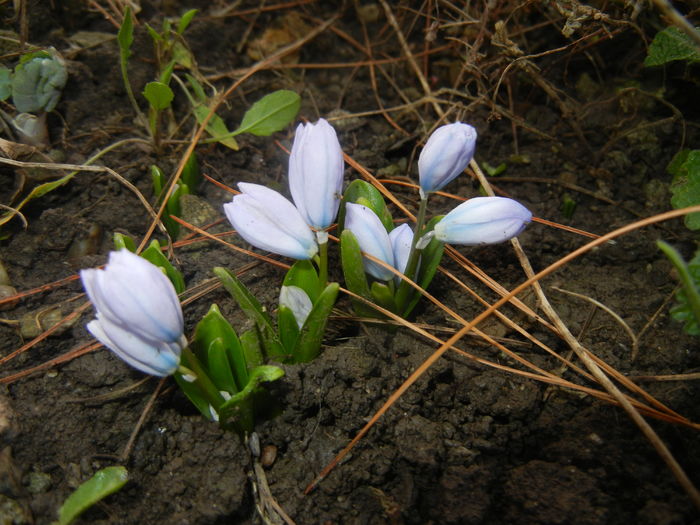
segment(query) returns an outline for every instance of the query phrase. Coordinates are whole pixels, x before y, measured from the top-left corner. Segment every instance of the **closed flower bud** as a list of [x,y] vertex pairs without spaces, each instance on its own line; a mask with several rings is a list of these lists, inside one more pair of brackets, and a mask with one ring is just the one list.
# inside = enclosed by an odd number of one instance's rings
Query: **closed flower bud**
[[291,286],[282,286],[280,290],[279,302],[280,306],[284,306],[290,309],[299,327],[302,328],[311,311],[313,305],[307,293],[301,288],[293,285]]
[[[367,207],[354,203],[346,203],[345,228],[351,231],[355,236],[362,251],[394,267],[394,258],[391,241],[388,234],[381,221],[373,211]],[[363,264],[366,272],[378,279],[386,281],[390,280],[394,275],[391,271],[371,260],[363,257]]]
[[325,229],[334,222],[338,211],[342,189],[344,167],[343,154],[334,128],[324,119],[320,119],[316,124],[298,124],[289,160],[289,183],[291,195],[298,210],[309,225],[317,229]]
[[[414,233],[410,226],[404,223],[395,228],[388,234],[392,245],[392,250],[394,257],[394,265],[397,270],[404,273],[410,253],[411,246]],[[398,276],[395,276],[397,280],[401,280]]]
[[144,372],[158,376],[166,376],[175,372],[179,365],[181,350],[188,345],[183,333],[184,327],[181,307],[174,286],[160,269],[146,260],[126,250],[110,253],[108,263],[103,270],[95,269],[81,270],[80,275],[85,289],[96,310],[96,318],[87,325],[88,330],[102,343],[130,365]]
[[297,259],[310,259],[317,253],[318,249],[314,234],[297,209],[291,202],[279,193],[264,186],[250,183],[239,183],[238,187],[242,193],[235,196],[231,202],[224,204],[224,210],[229,220],[242,238],[255,247],[275,253]]
[[420,188],[424,198],[430,192],[439,190],[464,171],[474,155],[477,133],[472,126],[459,122],[442,126],[436,129],[429,138],[420,155],[418,163]]
[[500,197],[475,197],[461,204],[448,213],[441,221],[436,224],[434,230],[435,238],[443,242],[467,245],[492,244],[499,243],[510,239],[520,234],[532,218],[531,212],[521,204],[512,199]]

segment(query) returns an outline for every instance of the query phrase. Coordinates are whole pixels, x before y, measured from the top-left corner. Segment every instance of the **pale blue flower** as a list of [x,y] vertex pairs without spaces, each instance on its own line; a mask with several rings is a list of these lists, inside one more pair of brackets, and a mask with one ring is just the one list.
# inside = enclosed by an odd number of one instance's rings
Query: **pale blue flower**
[[311,258],[319,251],[314,234],[297,209],[291,202],[279,193],[262,185],[247,183],[239,183],[238,187],[242,193],[235,196],[231,202],[224,204],[224,210],[229,220],[242,238],[257,248],[301,260]]
[[472,126],[459,122],[445,125],[438,128],[432,133],[420,154],[418,163],[420,187],[422,196],[426,197],[429,192],[438,191],[464,171],[474,155],[477,133]]
[[[367,207],[354,203],[346,203],[345,227],[354,234],[362,251],[382,261],[391,266],[395,265],[392,243],[386,230],[381,221],[373,211]],[[363,264],[366,272],[378,279],[386,281],[390,280],[394,275],[391,271],[367,258],[363,258]]]
[[[408,224],[404,223],[395,228],[388,234],[391,242],[395,268],[402,273],[404,273],[409,257],[413,236],[414,234],[412,229]],[[399,276],[395,276],[398,281],[401,280]]]
[[302,216],[310,226],[320,230],[327,228],[336,220],[342,189],[344,166],[343,153],[334,129],[325,119],[321,119],[315,124],[298,124],[289,160],[289,186],[294,203]]
[[448,213],[442,220],[435,225],[434,232],[435,237],[442,242],[467,245],[492,244],[499,243],[510,239],[520,234],[531,220],[532,216],[531,212],[521,204],[514,200],[502,197],[475,197],[461,204]]
[[158,267],[127,250],[110,253],[108,262],[104,269],[87,269],[80,272],[83,285],[96,310],[96,318],[87,325],[88,330],[102,343],[130,365],[151,375],[164,376],[174,373],[178,368],[181,350],[188,345],[183,333],[184,329],[183,316],[177,294],[171,282]]

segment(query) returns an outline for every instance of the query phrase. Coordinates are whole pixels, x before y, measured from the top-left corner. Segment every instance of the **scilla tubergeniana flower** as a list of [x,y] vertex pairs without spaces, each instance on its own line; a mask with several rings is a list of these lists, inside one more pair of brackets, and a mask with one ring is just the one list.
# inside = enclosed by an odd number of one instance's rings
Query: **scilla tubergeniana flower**
[[224,210],[229,220],[242,238],[254,246],[261,249],[300,260],[311,259],[319,250],[314,234],[296,207],[280,193],[261,185],[249,183],[238,183],[241,194],[234,196],[231,202],[224,204]]
[[438,128],[432,133],[420,154],[418,164],[421,195],[424,199],[429,192],[440,190],[447,184],[464,171],[474,155],[477,133],[472,126],[459,122],[445,125]]
[[318,230],[326,229],[336,220],[342,189],[344,168],[343,153],[334,129],[325,119],[321,119],[315,124],[301,124],[297,127],[289,161],[289,183],[291,195],[298,210],[309,225]]
[[[396,266],[390,237],[381,221],[373,211],[367,207],[354,203],[346,203],[345,227],[354,234],[362,251],[380,260],[391,266]],[[387,281],[393,278],[394,274],[386,268],[366,258],[362,258],[365,271],[377,279]]]
[[121,250],[109,253],[109,260],[104,269],[87,269],[80,272],[81,279],[88,296],[96,310],[96,318],[87,324],[87,328],[98,340],[130,365],[146,373],[157,376],[172,375],[178,368],[182,349],[188,345],[184,334],[183,315],[176,292],[171,282],[158,267],[127,250]]
[[531,220],[532,216],[531,212],[521,204],[514,200],[502,197],[475,197],[461,204],[448,213],[434,228],[434,237],[443,242],[466,245],[493,244],[503,242],[520,234]]

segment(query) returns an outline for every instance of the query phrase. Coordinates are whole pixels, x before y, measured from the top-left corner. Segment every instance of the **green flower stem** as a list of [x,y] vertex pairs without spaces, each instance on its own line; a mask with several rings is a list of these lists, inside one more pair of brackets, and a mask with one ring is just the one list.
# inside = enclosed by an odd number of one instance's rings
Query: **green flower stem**
[[225,402],[225,400],[205,371],[196,355],[188,347],[183,350],[181,356],[182,367],[183,366],[194,374],[195,378],[193,383],[198,386],[202,394],[213,408],[218,411],[219,407]]
[[[411,249],[404,273],[407,277],[415,282],[416,278],[416,272],[420,256],[421,250],[416,249],[416,245],[422,234],[425,222],[425,218],[427,207],[428,195],[424,196],[421,191],[421,196],[414,234],[411,245]],[[396,303],[399,312],[402,312],[411,294],[413,287],[407,282],[402,280],[398,288],[396,296]]]
[[325,237],[325,242],[319,242],[319,281],[323,289],[328,283],[328,250],[327,233]]

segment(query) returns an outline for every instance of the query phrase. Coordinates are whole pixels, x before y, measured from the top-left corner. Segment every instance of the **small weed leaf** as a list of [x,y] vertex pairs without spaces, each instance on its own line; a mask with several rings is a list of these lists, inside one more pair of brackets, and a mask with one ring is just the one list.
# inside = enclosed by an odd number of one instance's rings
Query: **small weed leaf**
[[[700,150],[683,150],[676,154],[666,170],[673,175],[673,180],[671,184],[671,190],[672,194],[671,203],[674,208],[678,209],[694,205],[700,204]],[[700,229],[700,213],[692,213],[685,216],[685,223],[688,228],[692,230],[696,230]]]
[[237,135],[246,132],[258,136],[268,136],[273,133],[282,129],[294,120],[299,110],[301,100],[298,94],[289,90],[279,90],[265,96],[251,107],[245,114],[240,126],[234,133]]
[[126,468],[122,466],[111,466],[100,470],[93,475],[90,479],[83,483],[68,497],[59,510],[59,519],[57,523],[60,525],[67,525],[73,522],[80,514],[105,497],[119,490],[125,485],[128,480],[128,473]]
[[649,67],[663,65],[669,62],[679,60],[686,60],[689,62],[700,62],[700,50],[690,37],[675,27],[669,27],[657,33],[649,48],[647,56],[644,61],[644,66]]
[[166,85],[160,82],[154,81],[146,84],[143,94],[148,101],[150,106],[154,109],[160,111],[168,108],[170,105],[174,97],[173,91]]

